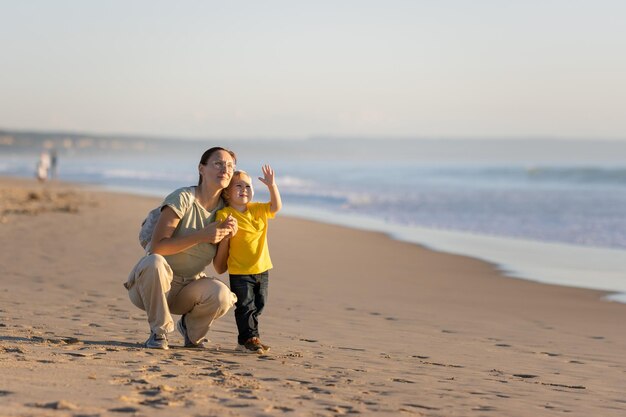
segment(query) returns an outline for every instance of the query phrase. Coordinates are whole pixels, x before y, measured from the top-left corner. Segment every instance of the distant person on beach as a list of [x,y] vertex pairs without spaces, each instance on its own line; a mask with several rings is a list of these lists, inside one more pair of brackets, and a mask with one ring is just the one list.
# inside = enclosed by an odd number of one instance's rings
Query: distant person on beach
[[263,165],[262,170],[264,177],[258,179],[269,188],[270,201],[266,203],[252,202],[254,192],[249,175],[244,171],[236,171],[228,187],[222,192],[228,206],[217,213],[217,221],[224,221],[231,217],[237,219],[238,229],[237,235],[225,237],[219,245],[215,263],[223,270],[225,261],[229,273],[230,287],[237,297],[235,316],[238,329],[238,350],[260,353],[268,352],[271,348],[260,341],[258,322],[268,298],[269,271],[273,266],[270,258],[267,240],[268,222],[282,207],[281,197],[276,183],[273,169],[268,165]]
[[58,155],[56,149],[52,149],[50,153],[50,175],[52,179],[56,179],[58,175]]
[[150,328],[150,335],[145,344],[146,348],[169,349],[167,334],[174,330],[174,323],[171,314],[182,315],[175,328],[183,335],[185,347],[194,348],[204,348],[205,337],[213,321],[222,316],[235,304],[236,297],[225,284],[217,279],[205,275],[204,270],[214,259],[218,243],[228,235],[237,234],[237,222],[232,216],[216,222],[216,213],[225,206],[220,193],[231,181],[236,161],[235,152],[219,147],[214,147],[204,152],[198,165],[199,175],[198,185],[178,189],[167,196],[161,205],[151,239],[146,247],[146,254],[132,270],[125,285],[132,303],[146,312]]
[[42,152],[37,163],[36,168],[36,177],[39,182],[44,182],[48,179],[50,167],[50,155],[46,152]]

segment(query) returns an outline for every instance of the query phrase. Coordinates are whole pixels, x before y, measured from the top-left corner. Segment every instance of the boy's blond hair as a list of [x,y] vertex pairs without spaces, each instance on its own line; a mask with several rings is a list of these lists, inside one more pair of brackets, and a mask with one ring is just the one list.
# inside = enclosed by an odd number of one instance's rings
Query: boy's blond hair
[[221,195],[222,198],[228,205],[229,203],[228,191],[230,190],[234,180],[243,176],[247,177],[251,182],[251,178],[250,176],[246,171],[242,170],[236,170],[238,171],[234,171],[230,182],[228,186],[222,190]]

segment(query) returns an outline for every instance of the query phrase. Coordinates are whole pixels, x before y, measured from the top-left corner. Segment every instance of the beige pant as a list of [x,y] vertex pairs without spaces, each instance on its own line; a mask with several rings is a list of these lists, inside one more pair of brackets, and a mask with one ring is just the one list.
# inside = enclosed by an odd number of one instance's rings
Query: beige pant
[[132,303],[142,310],[146,311],[151,331],[157,334],[164,334],[174,331],[174,324],[171,314],[186,314],[185,323],[189,339],[194,343],[199,343],[205,336],[214,320],[224,315],[235,303],[237,298],[224,283],[215,278],[204,277],[197,279],[193,279],[174,276],[172,270],[163,256],[153,253],[142,258],[132,270],[125,285],[129,290],[129,296]]

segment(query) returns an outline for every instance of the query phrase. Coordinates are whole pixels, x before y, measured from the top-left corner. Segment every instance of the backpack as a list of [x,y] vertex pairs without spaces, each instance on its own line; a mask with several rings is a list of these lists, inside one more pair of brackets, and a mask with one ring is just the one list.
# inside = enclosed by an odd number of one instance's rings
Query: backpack
[[[143,221],[139,233],[139,242],[142,247],[149,253],[150,247],[150,243],[152,238],[153,232],[159,219],[161,211],[164,206],[160,204],[159,206],[151,210]],[[194,199],[195,201],[195,196],[192,195],[191,204],[185,208],[185,213],[189,210],[193,204]]]
[[154,229],[159,219],[162,206],[160,206],[150,211],[142,223],[139,233],[139,242],[142,247],[148,251],[150,242],[151,241]]

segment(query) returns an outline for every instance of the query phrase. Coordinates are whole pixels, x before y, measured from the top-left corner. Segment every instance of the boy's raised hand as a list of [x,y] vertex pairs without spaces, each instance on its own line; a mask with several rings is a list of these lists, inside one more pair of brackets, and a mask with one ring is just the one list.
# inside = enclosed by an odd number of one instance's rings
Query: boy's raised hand
[[268,187],[271,187],[275,185],[275,179],[274,172],[270,165],[266,164],[262,166],[262,171],[264,175],[264,178],[260,177],[258,177],[259,180]]
[[282,206],[282,202],[278,188],[277,184],[275,182],[275,177],[274,172],[270,165],[266,164],[262,166],[262,171],[264,175],[264,178],[259,177],[258,179],[267,186],[270,194],[270,212],[275,213],[281,210]]

